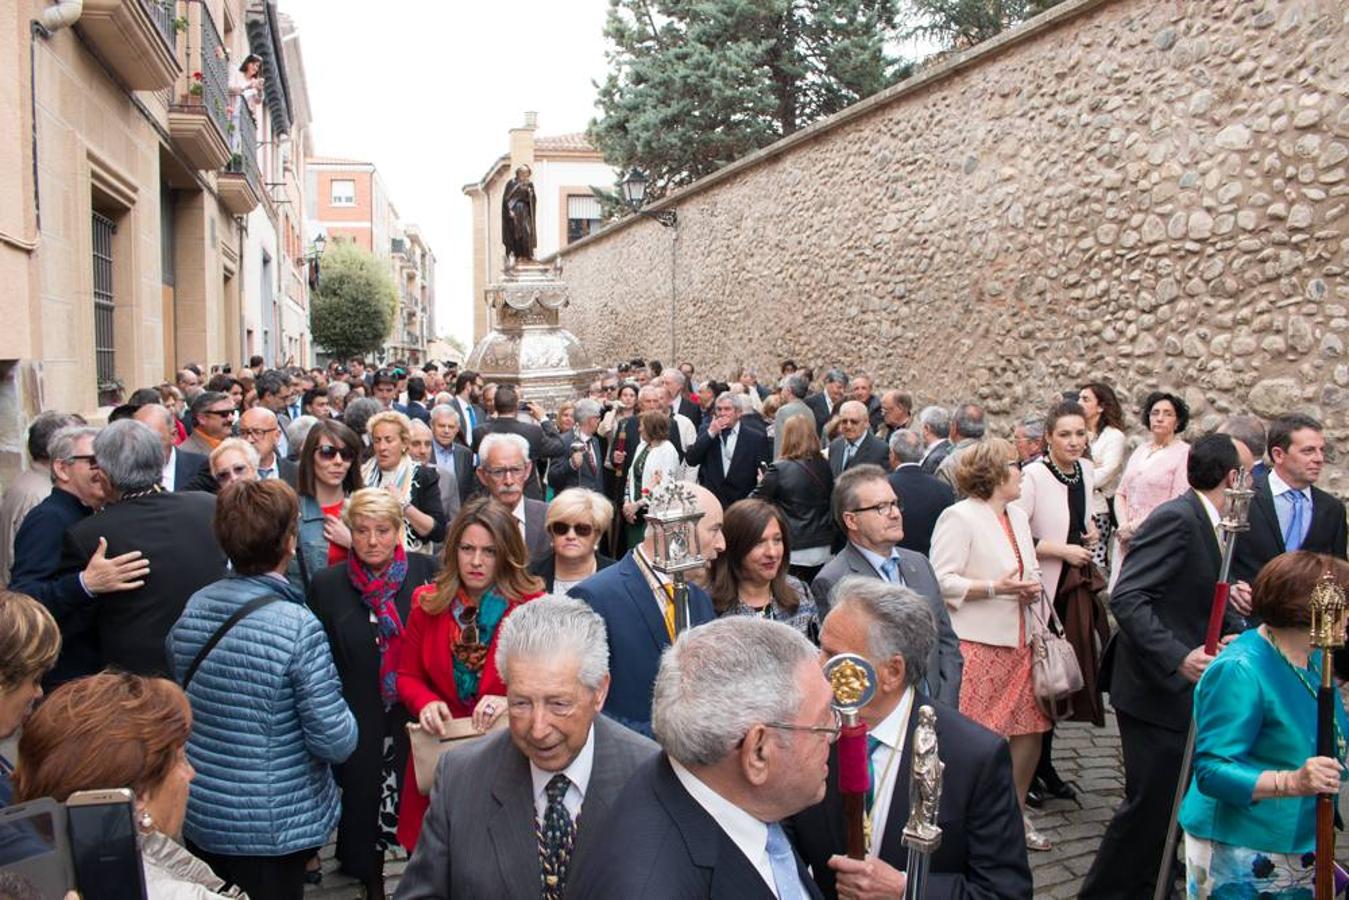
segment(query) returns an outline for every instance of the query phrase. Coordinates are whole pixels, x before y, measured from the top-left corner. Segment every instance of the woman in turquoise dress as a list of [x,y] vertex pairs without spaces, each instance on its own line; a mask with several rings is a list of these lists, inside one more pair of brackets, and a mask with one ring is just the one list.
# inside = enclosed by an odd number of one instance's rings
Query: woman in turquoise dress
[[1196,735],[1193,778],[1181,809],[1180,823],[1185,833],[1187,897],[1199,900],[1234,898],[1313,898],[1316,793],[1337,793],[1344,774],[1345,740],[1349,722],[1337,694],[1335,716],[1335,759],[1315,756],[1318,690],[1323,655],[1309,646],[1309,600],[1315,586],[1328,571],[1343,590],[1349,583],[1349,563],[1323,555],[1297,550],[1275,558],[1261,570],[1252,592],[1253,614],[1265,623],[1240,635],[1219,653],[1197,684],[1194,697]]

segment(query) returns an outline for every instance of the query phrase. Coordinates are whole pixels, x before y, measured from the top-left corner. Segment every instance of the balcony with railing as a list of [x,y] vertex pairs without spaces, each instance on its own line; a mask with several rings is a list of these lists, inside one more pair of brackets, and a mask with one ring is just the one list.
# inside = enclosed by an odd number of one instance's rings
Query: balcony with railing
[[228,86],[228,64],[219,32],[205,4],[196,0],[186,0],[186,54],[188,75],[180,80],[177,95],[170,106],[168,118],[170,135],[187,160],[200,170],[219,170],[230,160],[231,138],[235,126],[231,120]]
[[121,80],[132,90],[158,90],[172,85],[182,72],[177,50],[179,24],[177,0],[85,0],[79,21],[80,31]]
[[[230,160],[217,178],[217,188],[223,203],[233,215],[246,215],[258,206],[262,195],[262,182],[257,160],[257,147],[255,127],[251,111],[244,107],[234,118],[235,129]],[[235,103],[244,104],[243,98],[236,98]]]

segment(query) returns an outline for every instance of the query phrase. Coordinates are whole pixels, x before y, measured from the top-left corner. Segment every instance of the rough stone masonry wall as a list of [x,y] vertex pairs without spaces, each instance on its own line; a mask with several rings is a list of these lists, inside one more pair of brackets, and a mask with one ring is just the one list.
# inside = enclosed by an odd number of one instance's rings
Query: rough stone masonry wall
[[780,358],[869,368],[882,385],[903,386],[924,403],[977,398],[1004,420],[1044,406],[1046,396],[1092,377],[1112,381],[1131,402],[1158,385],[1183,391],[1194,407],[1196,431],[1228,412],[1251,410],[1266,416],[1296,408],[1322,416],[1339,457],[1321,484],[1343,495],[1349,486],[1349,362],[1344,355],[1349,313],[1349,4],[1341,0],[1078,0],[855,108],[731,167],[670,198],[680,217],[677,231],[645,219],[615,227],[564,252],[564,276],[574,292],[564,320],[599,361],[637,354],[669,357],[672,250],[678,353],[705,374],[745,361],[772,375]]

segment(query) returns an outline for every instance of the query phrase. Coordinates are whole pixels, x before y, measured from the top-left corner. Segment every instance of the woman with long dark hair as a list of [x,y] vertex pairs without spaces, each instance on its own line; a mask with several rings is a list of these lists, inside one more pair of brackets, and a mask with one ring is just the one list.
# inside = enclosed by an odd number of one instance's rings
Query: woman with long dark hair
[[755,615],[790,625],[817,642],[819,625],[815,603],[806,584],[787,572],[791,550],[790,528],[786,517],[778,507],[764,500],[746,499],[732,504],[724,513],[723,536],[727,547],[714,561],[710,578],[710,592],[717,615]]
[[1109,572],[1109,548],[1115,527],[1114,499],[1123,471],[1126,445],[1124,413],[1114,389],[1102,382],[1090,382],[1080,388],[1078,401],[1083,410],[1090,442],[1090,458],[1094,466],[1095,480],[1091,497],[1092,518],[1100,537],[1093,551],[1093,560],[1103,572]]

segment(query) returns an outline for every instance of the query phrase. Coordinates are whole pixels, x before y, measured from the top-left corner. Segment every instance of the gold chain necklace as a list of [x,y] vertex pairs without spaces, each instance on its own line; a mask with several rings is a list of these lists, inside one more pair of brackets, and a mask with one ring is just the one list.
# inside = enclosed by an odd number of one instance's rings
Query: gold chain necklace
[[[1262,625],[1260,629],[1262,635],[1285,663],[1293,672],[1298,681],[1309,693],[1315,701],[1319,702],[1319,688],[1310,683],[1304,675],[1302,670],[1289,659],[1267,626]],[[1347,744],[1345,737],[1341,730],[1337,716],[1332,716],[1332,724],[1338,760],[1342,762],[1346,759]],[[1327,655],[1323,651],[1321,662],[1322,667],[1328,664]],[[1310,664],[1310,650],[1308,659]]]

